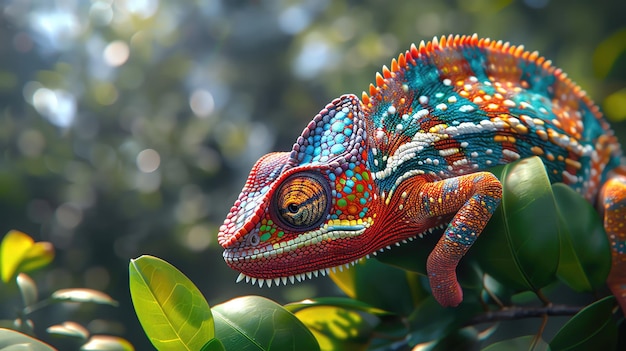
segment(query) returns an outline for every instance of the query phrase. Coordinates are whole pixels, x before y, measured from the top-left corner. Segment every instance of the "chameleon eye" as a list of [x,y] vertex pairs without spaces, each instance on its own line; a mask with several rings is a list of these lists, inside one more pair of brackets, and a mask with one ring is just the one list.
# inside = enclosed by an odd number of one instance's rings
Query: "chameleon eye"
[[330,197],[330,193],[328,185],[324,178],[319,174],[308,172],[302,172],[290,176],[283,182],[277,190],[273,202],[273,206],[276,212],[278,219],[288,228],[301,231],[311,229],[320,225],[323,221],[329,209]]

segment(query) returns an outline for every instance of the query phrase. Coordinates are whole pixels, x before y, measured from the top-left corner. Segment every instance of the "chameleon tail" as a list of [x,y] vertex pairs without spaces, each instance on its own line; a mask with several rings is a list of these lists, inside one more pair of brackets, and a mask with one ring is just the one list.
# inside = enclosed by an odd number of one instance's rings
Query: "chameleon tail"
[[626,313],[626,168],[622,167],[620,173],[616,173],[606,181],[602,188],[600,199],[604,213],[604,225],[609,241],[611,247],[612,261],[611,269],[607,281],[607,285],[615,296],[623,312]]
[[449,205],[457,198],[465,198],[446,230],[429,256],[427,262],[427,270],[433,295],[442,306],[457,306],[462,300],[462,290],[456,278],[456,268],[458,263],[482,231],[496,209],[501,199],[502,185],[492,173],[480,172],[432,183],[427,183],[425,187],[439,188],[437,192],[427,188],[426,194],[439,194],[438,198],[431,195],[430,201],[439,203],[444,206]]

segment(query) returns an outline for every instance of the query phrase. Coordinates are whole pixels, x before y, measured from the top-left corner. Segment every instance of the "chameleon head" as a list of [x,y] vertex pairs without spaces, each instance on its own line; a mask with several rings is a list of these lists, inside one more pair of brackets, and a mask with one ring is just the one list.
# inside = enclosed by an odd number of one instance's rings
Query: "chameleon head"
[[263,283],[294,281],[312,275],[325,274],[329,268],[352,262],[367,254],[366,239],[361,250],[353,250],[354,244],[373,222],[371,207],[376,198],[375,185],[367,166],[366,131],[358,98],[352,95],[345,95],[329,103],[308,125],[295,143],[291,152],[273,153],[264,156],[255,164],[241,193],[220,229],[218,240],[225,250],[224,257],[228,265],[241,272],[240,279],[246,278]]

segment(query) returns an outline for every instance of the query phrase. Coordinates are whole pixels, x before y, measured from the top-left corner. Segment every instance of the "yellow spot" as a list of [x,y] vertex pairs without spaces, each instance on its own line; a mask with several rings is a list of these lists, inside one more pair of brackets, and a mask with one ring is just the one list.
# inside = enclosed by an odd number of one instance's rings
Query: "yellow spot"
[[516,138],[512,136],[509,136],[498,135],[494,136],[494,141],[502,143],[505,142],[515,143],[516,142]]
[[519,124],[517,125],[513,128],[521,134],[527,134],[529,130],[528,129],[525,125]]
[[581,163],[575,160],[568,158],[566,158],[565,161],[566,165],[573,167],[577,169],[581,169],[582,166]]
[[544,152],[542,148],[537,146],[533,146],[532,148],[531,146],[531,151],[532,151],[534,155],[540,156],[544,154]]
[[548,140],[548,136],[546,132],[543,130],[537,130],[536,133],[540,138],[541,140],[546,141]]

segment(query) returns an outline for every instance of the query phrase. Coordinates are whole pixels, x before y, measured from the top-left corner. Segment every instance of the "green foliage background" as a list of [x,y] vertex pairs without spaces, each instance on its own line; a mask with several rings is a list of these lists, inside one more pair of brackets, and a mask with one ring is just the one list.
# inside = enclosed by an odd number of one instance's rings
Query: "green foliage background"
[[[0,8],[0,233],[19,228],[37,239],[52,242],[58,251],[52,268],[37,276],[45,292],[68,287],[86,287],[105,291],[121,303],[119,309],[104,308],[96,314],[141,350],[150,347],[133,312],[128,291],[128,260],[145,253],[164,258],[189,276],[213,305],[238,295],[261,294],[285,303],[312,296],[339,294],[329,279],[322,278],[289,288],[262,289],[233,282],[237,275],[224,265],[216,238],[217,229],[238,194],[253,162],[269,150],[288,150],[303,127],[329,100],[343,93],[361,93],[374,78],[374,73],[414,42],[449,33],[473,34],[509,41],[539,52],[562,68],[602,106],[622,140],[626,139],[626,3],[622,1],[508,0],[386,1],[274,1],[62,0],[38,1],[4,0]],[[79,310],[58,312],[93,316],[92,311]],[[4,299],[0,311],[10,311],[13,301]],[[50,324],[63,319],[49,312]],[[12,293],[0,290],[0,298]]]

